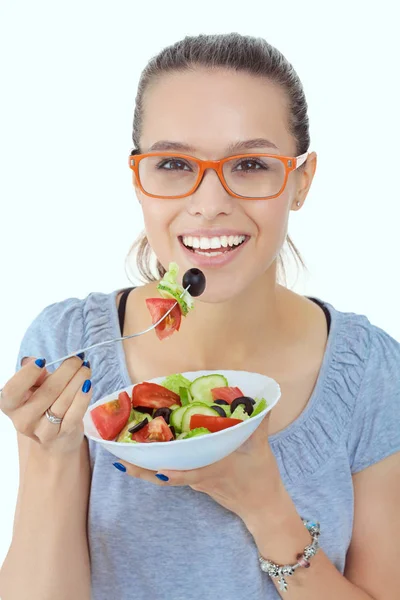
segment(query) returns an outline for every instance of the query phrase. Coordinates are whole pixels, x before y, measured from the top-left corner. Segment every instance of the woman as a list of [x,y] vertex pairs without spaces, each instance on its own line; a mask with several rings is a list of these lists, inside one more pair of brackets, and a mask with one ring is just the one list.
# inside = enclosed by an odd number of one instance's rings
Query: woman
[[[278,283],[279,255],[287,235],[289,212],[302,209],[315,174],[316,154],[309,152],[307,105],[298,75],[282,55],[263,40],[233,35],[190,37],[161,52],[143,71],[136,103],[131,164],[141,161],[133,182],[143,211],[146,235],[139,243],[139,264],[149,283],[136,289],[66,300],[47,307],[33,322],[22,341],[16,374],[2,389],[1,408],[12,420],[18,432],[20,455],[20,485],[13,540],[2,570],[0,592],[3,600],[87,599],[184,600],[209,598],[259,600],[285,597],[289,600],[395,600],[400,587],[399,558],[400,453],[400,345],[361,315],[339,312],[330,304],[297,295]],[[224,368],[263,372],[279,382],[283,398],[249,441],[236,452],[214,465],[193,471],[155,473],[113,460],[110,454],[82,437],[82,417],[89,404],[109,392],[152,377],[191,370]],[[48,373],[40,356],[50,361],[81,347],[141,330],[148,321],[145,299],[157,294],[148,263],[150,247],[158,258],[158,277],[173,259],[183,270],[199,265],[207,277],[207,288],[179,333],[161,344],[154,334],[92,350],[87,357],[74,357]],[[223,181],[209,165],[197,189],[193,190],[201,160],[214,160],[245,155],[226,162]],[[316,528],[303,526],[302,517],[320,522],[320,548],[313,557],[302,554]],[[278,566],[299,564],[294,573],[276,577]],[[52,424],[44,414],[49,407],[62,423]]]

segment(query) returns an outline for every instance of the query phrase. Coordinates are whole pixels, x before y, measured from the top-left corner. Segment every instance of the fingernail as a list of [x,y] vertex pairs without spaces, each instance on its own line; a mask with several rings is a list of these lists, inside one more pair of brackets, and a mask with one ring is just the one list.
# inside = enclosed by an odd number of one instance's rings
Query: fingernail
[[77,354],[76,356],[82,360],[84,360],[85,354],[84,352]]
[[162,474],[156,474],[156,477],[160,480],[165,482],[170,480],[169,479],[166,475]]
[[90,361],[87,360],[83,362],[82,366],[88,368],[90,368]]
[[90,381],[89,379],[85,381],[82,387],[82,391],[85,393],[88,393],[90,391],[92,383],[91,384],[91,379]]
[[46,363],[46,359],[37,359],[35,362],[35,363],[39,368],[43,368],[44,367]]
[[126,468],[123,464],[116,462],[117,463],[113,463],[113,466],[122,472],[126,472]]

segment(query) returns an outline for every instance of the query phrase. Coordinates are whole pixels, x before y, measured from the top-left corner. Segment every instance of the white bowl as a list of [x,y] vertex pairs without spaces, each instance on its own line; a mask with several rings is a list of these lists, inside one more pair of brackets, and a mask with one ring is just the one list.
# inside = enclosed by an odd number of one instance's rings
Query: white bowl
[[[102,398],[90,406],[84,417],[84,431],[87,438],[97,442],[116,457],[143,468],[158,471],[163,469],[180,470],[187,470],[199,468],[212,464],[224,458],[236,450],[248,439],[261,423],[265,416],[277,403],[281,395],[280,387],[276,381],[266,376],[256,373],[240,371],[218,370],[220,371],[199,371],[182,373],[185,377],[192,381],[198,377],[205,375],[221,374],[226,377],[230,386],[239,387],[245,396],[256,398],[265,398],[268,404],[267,408],[258,415],[230,428],[211,434],[192,438],[167,442],[140,443],[134,444],[103,440],[94,426],[90,413],[93,408],[116,398],[120,392],[127,391],[131,397],[133,385]],[[159,384],[164,381],[166,377],[159,377],[148,381]]]

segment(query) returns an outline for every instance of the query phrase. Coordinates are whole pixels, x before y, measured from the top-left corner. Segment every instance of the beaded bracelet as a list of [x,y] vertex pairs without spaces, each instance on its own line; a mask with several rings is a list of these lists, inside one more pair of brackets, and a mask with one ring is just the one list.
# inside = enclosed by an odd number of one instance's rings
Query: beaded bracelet
[[296,556],[298,562],[293,565],[279,565],[269,560],[265,559],[260,556],[259,559],[261,569],[273,578],[279,578],[278,580],[280,591],[287,591],[287,583],[284,577],[293,575],[296,570],[300,567],[309,568],[310,564],[309,559],[315,555],[319,548],[320,523],[303,519],[302,518],[303,523],[311,534],[312,539],[312,543],[304,548],[304,551]]

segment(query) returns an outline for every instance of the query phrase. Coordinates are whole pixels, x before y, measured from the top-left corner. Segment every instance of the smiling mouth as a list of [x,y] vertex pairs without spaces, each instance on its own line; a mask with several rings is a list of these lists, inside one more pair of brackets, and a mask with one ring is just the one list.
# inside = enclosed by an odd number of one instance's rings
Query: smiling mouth
[[196,254],[210,257],[229,253],[235,251],[246,243],[251,238],[243,233],[242,235],[228,236],[221,236],[209,238],[204,237],[184,236],[179,236],[178,238],[181,244],[188,250]]

